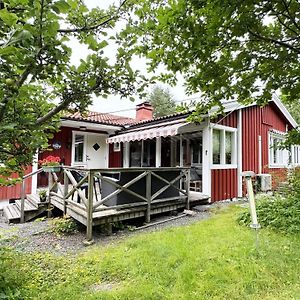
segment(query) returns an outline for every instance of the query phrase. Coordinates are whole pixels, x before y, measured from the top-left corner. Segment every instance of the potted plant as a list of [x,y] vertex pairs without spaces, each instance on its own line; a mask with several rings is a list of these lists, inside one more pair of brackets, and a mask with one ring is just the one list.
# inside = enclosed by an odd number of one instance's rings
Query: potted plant
[[47,190],[40,190],[39,193],[40,202],[45,202],[47,199]]
[[52,155],[48,156],[42,160],[39,161],[39,162],[41,165],[44,172],[59,172],[61,169],[60,165],[60,161],[61,161],[59,157],[51,156]]

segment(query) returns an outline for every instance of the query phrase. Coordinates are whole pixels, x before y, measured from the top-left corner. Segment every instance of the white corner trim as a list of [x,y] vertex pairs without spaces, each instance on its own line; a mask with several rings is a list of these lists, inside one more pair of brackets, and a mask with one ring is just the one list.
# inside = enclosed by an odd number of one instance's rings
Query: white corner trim
[[276,104],[279,109],[287,119],[294,128],[296,128],[298,125],[294,118],[293,118],[289,112],[285,107],[279,98],[276,94],[273,94],[272,97],[272,101]]
[[241,174],[243,170],[242,167],[242,151],[243,147],[242,142],[242,129],[243,131],[242,124],[242,109],[239,109],[238,112],[238,119],[237,130],[238,128],[237,137],[237,178],[238,182],[237,186],[238,188],[238,192],[237,190],[238,197],[242,197],[242,178]]

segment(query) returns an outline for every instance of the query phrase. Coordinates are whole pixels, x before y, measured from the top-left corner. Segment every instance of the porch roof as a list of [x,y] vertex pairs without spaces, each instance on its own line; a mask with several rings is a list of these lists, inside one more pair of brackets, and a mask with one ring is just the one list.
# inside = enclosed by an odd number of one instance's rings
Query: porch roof
[[146,128],[142,130],[138,128],[129,132],[128,132],[111,137],[106,139],[106,141],[109,145],[109,143],[128,142],[138,140],[138,141],[143,140],[152,139],[157,137],[161,137],[174,136],[180,133],[179,130],[183,127],[189,124],[185,121],[180,122],[172,124],[166,124],[159,126],[154,127]]

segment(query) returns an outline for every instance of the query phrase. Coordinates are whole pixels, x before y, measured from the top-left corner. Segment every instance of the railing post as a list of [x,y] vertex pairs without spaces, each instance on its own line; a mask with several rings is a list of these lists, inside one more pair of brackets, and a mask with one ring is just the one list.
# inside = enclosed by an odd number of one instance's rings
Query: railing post
[[187,198],[186,209],[189,210],[190,208],[190,169],[187,169],[186,172],[186,188]]
[[52,215],[51,210],[51,190],[53,185],[53,181],[52,174],[50,171],[48,174],[48,196],[47,203],[48,201],[47,217],[50,218],[51,218]]
[[22,181],[21,198],[21,213],[20,222],[23,223],[25,222],[25,180],[23,177]]
[[148,171],[146,178],[146,194],[147,204],[146,219],[146,223],[149,223],[151,218],[151,171]]
[[68,213],[67,212],[67,201],[66,197],[68,193],[68,187],[69,181],[66,171],[65,173],[65,169],[63,169],[64,179],[64,196],[63,194],[64,198],[64,214]]
[[88,179],[88,194],[87,213],[87,233],[86,231],[87,236],[87,240],[88,242],[92,242],[92,234],[93,216],[93,198],[94,194],[93,192],[94,180],[94,176],[93,171],[89,170]]

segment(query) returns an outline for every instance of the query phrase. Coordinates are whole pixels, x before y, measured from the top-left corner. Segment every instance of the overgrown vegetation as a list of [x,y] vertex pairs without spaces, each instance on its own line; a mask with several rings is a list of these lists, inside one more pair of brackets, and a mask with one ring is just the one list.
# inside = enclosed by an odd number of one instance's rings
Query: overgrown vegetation
[[265,229],[261,230],[259,255],[255,250],[253,231],[239,225],[234,221],[240,209],[235,207],[222,211],[210,219],[191,225],[148,234],[142,234],[110,246],[95,246],[77,256],[58,256],[42,253],[30,254],[18,253],[5,249],[0,250],[1,293],[9,299],[146,299],[282,299],[300,299],[299,272],[300,253],[299,249],[300,235],[287,236]]
[[[295,169],[288,179],[289,182],[288,187],[288,191],[283,195],[277,194],[274,196],[265,196],[258,200],[256,205],[258,218],[261,225],[268,228],[286,233],[300,233],[300,169]],[[243,212],[239,215],[238,220],[239,224],[245,225],[249,225],[251,221],[249,210]]]
[[63,234],[72,234],[76,232],[78,228],[77,229],[77,224],[73,219],[66,215],[67,216],[62,217],[54,218],[51,223],[51,231],[56,234],[58,235]]

